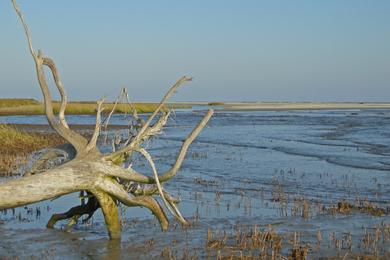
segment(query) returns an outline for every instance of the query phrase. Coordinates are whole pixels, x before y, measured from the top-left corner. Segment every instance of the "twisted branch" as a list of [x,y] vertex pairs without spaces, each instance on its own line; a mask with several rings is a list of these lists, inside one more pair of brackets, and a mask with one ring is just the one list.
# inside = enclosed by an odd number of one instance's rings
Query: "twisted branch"
[[139,142],[143,137],[144,132],[145,132],[154,118],[163,107],[167,101],[173,94],[177,89],[179,87],[184,83],[192,80],[192,78],[184,76],[181,78],[173,85],[162,99],[158,107],[157,108],[148,119],[138,133],[131,143],[126,146],[118,151],[111,154],[106,157],[106,159],[113,160],[132,150]]
[[[180,168],[190,145],[194,140],[200,133],[210,119],[213,114],[213,110],[211,108],[203,118],[198,124],[186,138],[182,145],[179,153],[176,160],[171,169],[163,173],[163,174],[157,177],[160,182],[165,182],[169,180],[175,176]],[[111,176],[131,181],[150,184],[155,183],[155,179],[138,172],[132,169],[126,169],[119,167],[111,166],[116,170],[110,171],[106,171],[105,173]]]
[[25,34],[28,42],[29,48],[29,50],[31,54],[34,58],[34,59],[36,58],[36,54],[33,47],[32,42],[31,36],[30,36],[28,27],[26,23],[25,22],[24,17],[20,9],[20,8],[16,2],[16,0],[12,0],[13,5],[16,12],[19,17],[24,29]]
[[103,110],[102,105],[104,101],[104,99],[103,99],[97,102],[97,111],[96,116],[95,129],[91,139],[86,148],[86,151],[89,151],[95,148],[96,148],[97,141],[100,133],[101,121],[101,113],[104,109]]
[[58,115],[60,123],[61,124],[66,128],[70,128],[69,127],[65,119],[65,113],[67,102],[67,96],[64,88],[60,79],[60,76],[58,71],[54,62],[51,58],[45,57],[43,59],[43,65],[45,65],[50,68],[50,69],[52,73],[55,84],[60,94],[61,100],[59,113]]
[[[26,23],[18,5],[17,6],[16,0],[12,0],[13,5],[16,12],[23,26],[24,30],[28,43],[30,51],[35,63],[37,75],[40,87],[44,97],[45,111],[48,121],[52,128],[66,140],[73,145],[79,155],[85,152],[85,148],[87,144],[87,140],[85,138],[73,131],[68,128],[65,120],[64,115],[66,100],[66,96],[61,82],[59,79],[59,74],[56,68],[53,60],[44,56],[42,51],[38,49],[38,54],[36,54],[33,48],[32,44],[32,40]],[[52,100],[51,96],[46,80],[45,71],[44,73],[43,65],[48,66],[51,70],[58,89],[61,95],[60,123],[58,123],[56,119],[53,111]]]
[[157,188],[160,196],[164,203],[166,207],[171,213],[174,217],[175,217],[183,224],[187,224],[187,222],[182,216],[176,207],[175,210],[171,208],[171,204],[169,203],[165,197],[161,184],[160,185],[158,174],[154,163],[152,158],[148,152],[144,149],[140,148],[136,150],[141,153],[146,159],[150,165],[151,166]]

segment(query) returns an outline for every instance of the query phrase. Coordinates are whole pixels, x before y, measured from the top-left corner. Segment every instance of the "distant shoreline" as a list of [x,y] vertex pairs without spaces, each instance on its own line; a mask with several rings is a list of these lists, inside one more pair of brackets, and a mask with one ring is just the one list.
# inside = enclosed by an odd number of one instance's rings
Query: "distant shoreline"
[[390,103],[373,103],[369,102],[365,103],[342,102],[328,103],[300,102],[293,103],[287,102],[274,102],[252,103],[240,103],[226,103],[219,105],[219,109],[223,111],[271,111],[294,110],[349,110],[378,109],[390,109]]
[[[188,109],[199,110],[212,108],[219,112],[224,111],[276,111],[299,110],[352,110],[375,109],[390,109],[390,102],[225,102],[221,101],[215,102],[197,101],[199,102],[174,102],[166,104],[168,108],[179,109]],[[45,115],[43,104],[35,100],[23,99],[0,99],[0,116],[31,115]],[[91,101],[81,101],[77,102],[69,102],[66,111],[66,115],[92,115],[96,114],[96,103]],[[138,102],[131,105],[140,113],[151,113],[158,107],[158,103],[146,103]],[[127,104],[118,104],[114,113],[130,113],[132,108]],[[113,108],[114,104],[108,102],[105,106],[105,113],[107,113]],[[54,112],[58,114],[59,102],[54,102]]]
[[[209,108],[213,108],[217,112],[225,112],[232,111],[230,112],[251,111],[281,111],[308,110],[306,111],[315,110],[390,110],[390,103],[375,103],[371,102],[361,103],[346,102],[330,103],[298,102],[295,103],[291,102],[263,102],[259,103],[229,102],[215,102],[209,103],[205,102],[199,103],[193,102],[193,103],[185,102],[185,106],[177,106],[178,103],[171,103],[171,107],[177,107],[189,109],[194,109],[198,111]],[[50,131],[51,127],[47,124],[9,124],[16,128],[23,131],[32,132]],[[96,127],[92,124],[75,124],[70,126],[71,128],[78,131],[92,131]],[[123,125],[108,125],[109,130],[117,130],[126,128],[129,126]],[[21,115],[19,114],[10,114],[4,115],[0,113],[0,116],[6,116]],[[79,115],[88,115],[88,113]]]

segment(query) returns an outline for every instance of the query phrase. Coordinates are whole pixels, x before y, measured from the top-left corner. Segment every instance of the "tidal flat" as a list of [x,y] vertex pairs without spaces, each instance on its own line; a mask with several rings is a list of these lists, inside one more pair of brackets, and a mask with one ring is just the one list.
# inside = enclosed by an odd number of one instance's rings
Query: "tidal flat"
[[[63,222],[53,230],[48,230],[44,227],[52,214],[65,211],[79,203],[78,195],[74,194],[24,207],[0,212],[0,257],[72,259],[78,258],[95,259],[149,259],[153,258],[174,259],[217,259],[271,259],[306,258],[354,259],[365,257],[374,259],[390,257],[390,109],[358,109],[322,110],[249,111],[218,111],[191,147],[180,172],[165,188],[173,194],[182,197],[179,207],[186,218],[192,222],[191,226],[183,228],[171,218],[170,230],[162,233],[158,223],[148,211],[141,208],[120,208],[123,238],[120,243],[109,242],[102,215],[98,214],[86,223],[79,223],[69,232],[60,231],[67,224]],[[183,109],[177,111],[162,134],[147,145],[155,160],[159,173],[169,168],[183,139],[204,113],[200,107],[195,111]],[[106,133],[109,138],[126,132],[127,119],[125,115],[115,113],[111,121],[116,127],[110,129],[100,137],[100,149],[109,152],[111,146],[103,141]],[[47,125],[45,116],[6,116],[0,117],[0,123]],[[69,115],[68,122],[73,125],[94,125],[95,117],[91,115]],[[135,158],[137,169],[144,172],[150,171],[141,158]],[[43,127],[35,130],[44,133],[51,130]]]

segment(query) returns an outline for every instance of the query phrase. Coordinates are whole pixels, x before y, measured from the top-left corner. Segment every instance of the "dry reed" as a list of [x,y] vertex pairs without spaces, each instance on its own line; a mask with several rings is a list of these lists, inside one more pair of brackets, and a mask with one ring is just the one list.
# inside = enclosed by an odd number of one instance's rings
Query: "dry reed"
[[29,133],[21,131],[10,125],[0,124],[0,138],[1,142],[0,151],[0,175],[7,176],[17,173],[18,169],[27,162],[28,156],[33,152],[44,148],[51,147],[62,144],[65,142],[59,135],[52,133]]

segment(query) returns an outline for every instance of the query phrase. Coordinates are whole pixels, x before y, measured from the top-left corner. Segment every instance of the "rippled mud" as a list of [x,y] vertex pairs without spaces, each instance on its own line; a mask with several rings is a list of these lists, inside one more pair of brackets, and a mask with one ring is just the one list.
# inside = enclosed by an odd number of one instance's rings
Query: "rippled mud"
[[[246,257],[250,258],[327,257],[351,259],[366,256],[390,257],[390,204],[390,110],[342,110],[336,111],[226,112],[218,112],[191,148],[180,172],[165,188],[183,199],[179,206],[183,214],[192,222],[191,226],[184,229],[172,220],[169,231],[162,233],[157,222],[148,211],[140,208],[121,208],[123,238],[121,244],[109,242],[101,213],[85,224],[78,223],[70,232],[61,232],[62,222],[55,231],[44,228],[51,214],[64,211],[79,203],[78,195],[72,194],[55,200],[6,211],[0,212],[0,257],[75,258],[171,258],[201,258]],[[169,168],[183,139],[195,123],[200,120],[203,112],[178,111],[163,135],[148,144],[160,172]],[[43,116],[28,117],[1,117],[0,121],[11,123],[45,123]],[[95,119],[91,116],[69,116],[70,124],[93,124]],[[115,115],[112,124],[127,125],[122,115]],[[143,172],[148,170],[141,159],[136,159],[136,167]],[[126,131],[118,128],[109,131],[110,136]],[[101,143],[101,150],[108,150],[110,146]]]

